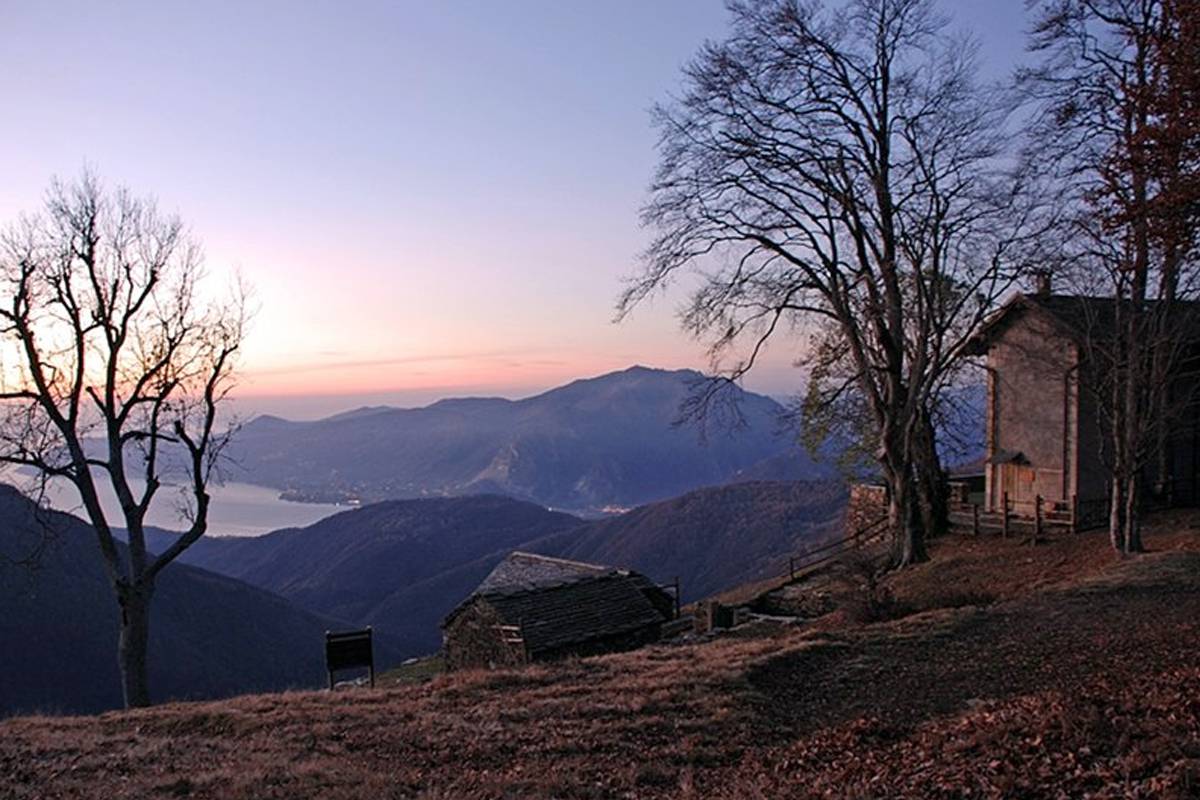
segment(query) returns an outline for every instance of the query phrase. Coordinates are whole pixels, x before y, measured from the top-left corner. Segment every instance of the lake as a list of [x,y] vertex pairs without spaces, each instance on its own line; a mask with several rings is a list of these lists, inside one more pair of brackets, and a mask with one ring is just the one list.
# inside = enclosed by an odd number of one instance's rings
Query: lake
[[[211,484],[208,535],[227,536],[257,536],[281,528],[306,526],[351,507],[328,504],[291,502],[280,499],[278,490],[236,482],[227,482],[221,485]],[[156,527],[178,530],[188,526],[178,513],[180,495],[177,487],[164,486],[158,493],[148,515],[147,524]],[[56,479],[47,490],[48,500],[53,508],[86,518],[75,488],[66,480]],[[120,506],[107,482],[99,474],[97,482],[101,487],[101,502],[107,515],[117,526],[121,526]],[[0,478],[27,491],[34,486],[29,476],[5,470]],[[145,483],[131,480],[135,492],[140,492]]]

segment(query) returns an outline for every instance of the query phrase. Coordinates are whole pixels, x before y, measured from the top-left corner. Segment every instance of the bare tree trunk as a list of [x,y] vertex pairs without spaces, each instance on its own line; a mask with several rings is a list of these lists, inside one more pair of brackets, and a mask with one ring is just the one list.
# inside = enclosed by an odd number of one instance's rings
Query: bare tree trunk
[[145,707],[150,705],[147,660],[149,638],[149,620],[150,600],[153,592],[152,587],[139,587],[124,590],[120,595],[121,619],[118,654],[125,708]]
[[[1151,417],[1155,422],[1154,443],[1154,468],[1155,490],[1164,505],[1172,505],[1173,474],[1172,476],[1169,431],[1169,427],[1161,422],[1168,417],[1171,398],[1165,390],[1161,395],[1155,396],[1150,411]],[[1161,363],[1165,359],[1160,348],[1156,348],[1156,373],[1160,374],[1166,372]]]
[[886,470],[889,474],[887,481],[889,488],[888,520],[892,536],[892,567],[900,568],[928,560],[923,529],[920,523],[915,482],[909,469],[903,465],[888,465]]
[[929,412],[921,412],[914,450],[914,474],[921,525],[925,538],[937,537],[948,529],[947,486],[936,447],[935,433]]
[[1128,480],[1125,496],[1125,553],[1139,553],[1143,551],[1138,513],[1138,477],[1135,472]]
[[1110,541],[1112,548],[1118,552],[1124,552],[1125,542],[1124,513],[1125,508],[1124,491],[1124,484],[1119,475],[1114,474],[1111,481],[1111,493],[1109,513],[1110,517],[1109,528]]

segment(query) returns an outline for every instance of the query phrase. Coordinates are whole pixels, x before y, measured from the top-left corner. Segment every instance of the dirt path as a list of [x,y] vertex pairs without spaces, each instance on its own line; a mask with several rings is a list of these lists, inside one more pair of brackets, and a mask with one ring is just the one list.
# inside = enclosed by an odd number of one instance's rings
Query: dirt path
[[799,734],[865,716],[876,717],[886,725],[907,728],[937,716],[961,712],[983,700],[997,700],[1051,690],[1068,691],[1090,680],[1137,681],[1140,675],[1183,662],[1200,663],[1200,553],[1151,555],[1121,572],[1121,580],[1099,578],[1080,588],[1056,591],[985,608],[935,612],[833,638],[825,645],[780,656],[753,670],[749,680],[765,697],[774,722]]

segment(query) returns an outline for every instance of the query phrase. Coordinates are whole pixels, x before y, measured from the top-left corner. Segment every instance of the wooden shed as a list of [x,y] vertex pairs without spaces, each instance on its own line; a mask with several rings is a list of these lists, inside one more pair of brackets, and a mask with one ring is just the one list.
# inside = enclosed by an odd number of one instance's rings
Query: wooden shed
[[449,615],[442,624],[445,656],[448,669],[512,666],[576,655],[589,655],[631,649],[658,640],[663,624],[673,618],[674,598],[648,578],[636,572],[515,551],[496,567],[472,594]]

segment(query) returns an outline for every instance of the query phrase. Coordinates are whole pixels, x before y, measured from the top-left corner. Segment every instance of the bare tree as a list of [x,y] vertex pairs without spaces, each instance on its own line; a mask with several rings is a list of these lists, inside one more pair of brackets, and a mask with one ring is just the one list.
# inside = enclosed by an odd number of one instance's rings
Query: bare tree
[[[137,199],[124,190],[106,192],[94,176],[85,174],[76,184],[52,184],[43,213],[17,221],[0,239],[0,332],[4,362],[0,367],[0,462],[31,469],[44,479],[64,480],[74,486],[95,532],[102,560],[120,611],[119,662],[127,707],[150,704],[147,664],[151,599],[161,571],[206,532],[210,499],[207,489],[230,429],[219,425],[218,411],[227,395],[246,320],[241,293],[226,304],[204,300],[201,252],[177,218],[161,216],[152,201]],[[183,483],[187,528],[158,555],[147,552],[144,520],[171,480]],[[109,518],[101,504],[102,484],[108,484],[120,504],[120,518]],[[128,548],[119,547],[115,529],[127,531]]]
[[1061,183],[1068,212],[1056,234],[1069,248],[1075,283],[1110,297],[1088,321],[1083,387],[1095,396],[1106,444],[1105,459],[1111,474],[1110,536],[1114,549],[1130,552],[1142,549],[1138,513],[1146,469],[1157,461],[1157,484],[1168,485],[1168,433],[1185,413],[1195,414],[1193,383],[1182,373],[1193,370],[1197,333],[1195,299],[1200,291],[1197,249],[1200,218],[1200,71],[1195,62],[1200,43],[1200,7],[1180,0],[1042,0],[1031,47],[1044,56],[1042,65],[1023,74],[1022,82],[1040,106],[1030,160]]
[[707,44],[685,70],[683,94],[654,111],[661,132],[659,168],[643,220],[658,233],[644,256],[644,269],[619,301],[623,314],[685,267],[706,275],[683,319],[688,330],[711,339],[717,357],[748,341],[749,354],[724,367],[727,378],[736,379],[752,368],[763,345],[776,333],[814,322],[844,350],[842,381],[832,393],[854,392],[871,417],[878,466],[889,491],[896,566],[926,558],[916,498],[925,473],[939,468],[927,426],[938,395],[974,330],[1023,268],[1026,235],[1036,214],[1007,168],[1004,97],[976,84],[972,42],[951,37],[929,0],[852,0],[840,11],[797,0],[731,2],[732,32],[726,41]]

